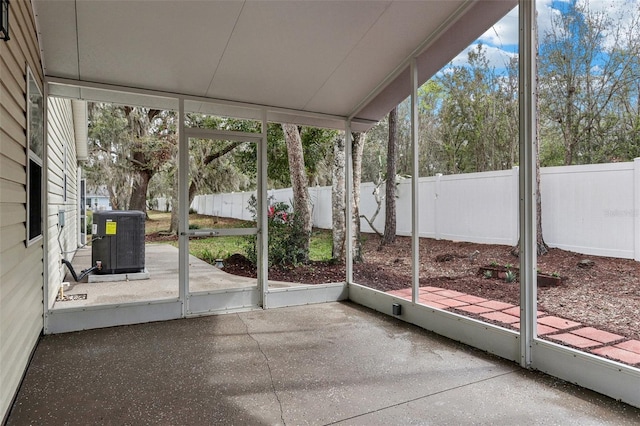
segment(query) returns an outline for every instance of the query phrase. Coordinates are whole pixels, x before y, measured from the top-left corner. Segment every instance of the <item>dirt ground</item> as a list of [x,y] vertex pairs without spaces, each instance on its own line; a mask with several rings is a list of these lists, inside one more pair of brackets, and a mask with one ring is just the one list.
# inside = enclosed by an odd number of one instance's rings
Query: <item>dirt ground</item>
[[[562,279],[561,284],[553,287],[538,287],[538,309],[550,314],[581,322],[585,325],[640,340],[640,262],[630,260],[584,255],[552,248],[549,253],[538,258],[538,272],[559,275]],[[510,253],[511,248],[507,246],[436,240],[423,238],[420,242],[420,286],[430,285],[462,292],[490,299],[519,304],[520,290],[517,282],[508,283],[502,279],[488,279],[478,273],[479,266],[494,265],[518,267],[519,259]],[[410,287],[411,273],[411,246],[409,237],[398,237],[395,244],[379,248],[379,238],[369,235],[363,244],[364,262],[354,264],[354,282],[383,291],[387,291]],[[313,284],[344,281],[345,271],[344,265],[327,262],[313,262],[293,269],[272,268],[269,272],[269,279]],[[225,270],[230,273],[255,277],[255,271],[243,256],[234,256],[225,263]]]

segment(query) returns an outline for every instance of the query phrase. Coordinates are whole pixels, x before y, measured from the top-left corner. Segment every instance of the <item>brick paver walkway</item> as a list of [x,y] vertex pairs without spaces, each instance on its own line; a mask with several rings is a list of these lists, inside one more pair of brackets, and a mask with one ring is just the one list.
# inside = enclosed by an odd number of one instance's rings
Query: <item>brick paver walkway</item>
[[[543,336],[549,340],[634,366],[640,367],[640,341],[631,339],[591,327],[587,327],[577,322],[538,311],[537,331],[539,336]],[[472,313],[506,328],[519,329],[520,313],[520,307],[511,304],[479,297],[437,287],[420,287],[419,302],[428,306],[445,310],[461,311],[460,313]],[[407,300],[411,300],[411,288],[387,292]]]

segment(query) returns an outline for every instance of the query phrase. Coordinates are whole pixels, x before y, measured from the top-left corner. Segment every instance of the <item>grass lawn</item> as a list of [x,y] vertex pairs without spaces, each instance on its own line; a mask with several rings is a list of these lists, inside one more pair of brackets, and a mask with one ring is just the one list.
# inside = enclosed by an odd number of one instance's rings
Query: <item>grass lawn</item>
[[[247,238],[242,236],[227,236],[223,237],[214,237],[189,240],[189,253],[212,264],[218,258],[226,258],[235,253],[246,255]],[[240,228],[256,226],[251,222],[234,219],[195,214],[190,214],[189,221],[191,228],[203,229],[230,228]],[[310,245],[310,260],[319,261],[331,260],[332,244],[332,234],[330,230],[315,229],[312,234]],[[169,230],[171,213],[148,211],[149,218],[146,222],[146,235]],[[168,242],[177,247],[178,241]]]

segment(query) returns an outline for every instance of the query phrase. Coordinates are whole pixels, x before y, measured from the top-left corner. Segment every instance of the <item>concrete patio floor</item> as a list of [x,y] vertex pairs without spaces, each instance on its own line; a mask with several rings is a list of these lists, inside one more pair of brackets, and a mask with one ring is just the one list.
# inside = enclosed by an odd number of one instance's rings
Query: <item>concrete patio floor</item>
[[321,425],[432,424],[443,425],[494,424],[623,425],[640,424],[640,410],[542,374],[523,370],[516,365],[350,303],[331,303],[255,311],[44,336],[39,344],[8,419],[8,425],[45,424],[143,424],[188,425],[230,424],[247,425]]
[[[178,282],[178,249],[170,244],[145,244],[145,266],[149,274],[149,279],[135,280],[127,280],[125,274],[120,281],[88,282],[88,277],[76,283],[68,272],[64,280],[70,283],[69,287],[64,289],[64,295],[69,296],[86,294],[86,299],[58,301],[54,304],[53,309],[57,309],[106,304],[119,304],[123,303],[165,299],[177,299],[179,291]],[[189,291],[198,292],[237,288],[256,287],[258,282],[254,279],[228,274],[212,265],[193,256],[189,256]],[[73,259],[72,264],[77,275],[82,271],[91,267],[91,247],[86,247],[77,251]],[[269,287],[274,288],[279,288],[302,285],[298,283],[288,283],[276,281],[269,281]],[[104,275],[99,278],[108,278],[114,275]]]

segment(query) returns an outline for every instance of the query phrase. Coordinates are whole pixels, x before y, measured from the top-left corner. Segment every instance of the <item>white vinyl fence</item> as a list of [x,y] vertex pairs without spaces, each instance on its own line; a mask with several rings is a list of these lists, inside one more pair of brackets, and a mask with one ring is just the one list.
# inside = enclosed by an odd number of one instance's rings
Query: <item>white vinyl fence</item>
[[[541,175],[543,233],[546,242],[551,246],[580,253],[640,260],[640,158],[633,162],[542,168]],[[419,233],[421,237],[494,244],[515,245],[518,240],[518,167],[512,170],[419,178]],[[198,213],[243,219],[252,219],[247,209],[250,193],[233,193],[197,196],[192,206]],[[309,189],[313,207],[314,226],[326,229],[332,228],[331,187],[313,187]],[[407,179],[398,183],[397,216],[397,235],[411,235],[411,181]],[[375,184],[363,182],[361,190],[361,214],[371,218],[377,207],[373,194]],[[293,198],[291,188],[268,191],[274,201],[290,203]],[[373,225],[382,232],[384,228],[384,204]],[[363,219],[361,223],[363,232],[374,232]]]

